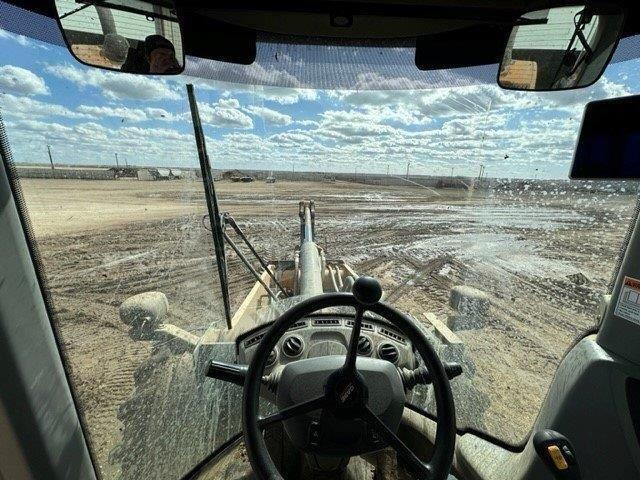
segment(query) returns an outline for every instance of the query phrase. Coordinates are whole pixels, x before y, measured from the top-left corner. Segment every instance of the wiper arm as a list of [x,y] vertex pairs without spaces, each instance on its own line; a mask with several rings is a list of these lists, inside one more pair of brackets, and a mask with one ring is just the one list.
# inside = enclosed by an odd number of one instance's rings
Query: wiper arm
[[227,269],[224,245],[224,233],[222,227],[222,218],[220,214],[215,189],[211,167],[206,149],[205,139],[195,97],[193,85],[189,83],[186,87],[192,116],[192,119],[205,192],[205,197],[212,229],[211,230],[213,238],[217,265],[227,325],[230,330],[232,328]]
[[592,55],[593,51],[586,38],[584,35],[583,31],[586,25],[588,25],[593,20],[593,15],[585,9],[580,12],[574,16],[574,20],[575,34],[579,40],[583,48],[587,53],[588,55]]
[[590,23],[593,17],[585,8],[574,16],[574,32],[568,45],[564,53],[563,57],[553,78],[553,82],[554,84],[557,80],[572,51],[576,51],[572,48],[577,38],[584,51],[575,61],[568,72],[567,76],[573,75],[583,63],[588,61],[593,55],[593,50],[590,46],[583,32],[586,25]]

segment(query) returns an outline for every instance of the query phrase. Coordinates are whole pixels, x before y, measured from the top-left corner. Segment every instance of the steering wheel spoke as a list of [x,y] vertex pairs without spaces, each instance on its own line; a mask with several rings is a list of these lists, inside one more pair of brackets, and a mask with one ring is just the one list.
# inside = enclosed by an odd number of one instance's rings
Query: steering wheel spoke
[[363,419],[371,426],[372,426],[383,439],[399,455],[406,461],[409,466],[415,473],[421,475],[418,477],[422,480],[429,480],[433,477],[431,468],[429,464],[424,462],[418,458],[412,450],[383,422],[371,411],[369,407],[365,407],[363,414]]
[[296,416],[303,415],[322,408],[326,405],[326,398],[324,395],[314,399],[291,406],[276,413],[260,419],[258,420],[258,424],[261,429],[264,429],[275,423],[283,421]]

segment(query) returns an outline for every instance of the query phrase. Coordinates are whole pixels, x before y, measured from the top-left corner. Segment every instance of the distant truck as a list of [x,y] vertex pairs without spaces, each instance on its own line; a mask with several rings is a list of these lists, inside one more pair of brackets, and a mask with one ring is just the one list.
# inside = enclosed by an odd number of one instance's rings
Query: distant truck
[[240,181],[244,183],[249,183],[254,181],[254,178],[251,176],[244,176],[240,178]]
[[266,178],[266,182],[267,184],[271,184],[276,182],[276,179],[272,172],[270,172],[268,177]]

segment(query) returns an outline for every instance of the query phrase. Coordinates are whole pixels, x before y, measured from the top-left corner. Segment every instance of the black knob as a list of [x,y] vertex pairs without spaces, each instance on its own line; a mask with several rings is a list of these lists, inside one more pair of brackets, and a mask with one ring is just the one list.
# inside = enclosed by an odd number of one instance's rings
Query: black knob
[[382,295],[382,288],[379,282],[375,278],[367,276],[362,276],[355,281],[352,288],[352,292],[357,301],[363,305],[372,305],[378,302]]

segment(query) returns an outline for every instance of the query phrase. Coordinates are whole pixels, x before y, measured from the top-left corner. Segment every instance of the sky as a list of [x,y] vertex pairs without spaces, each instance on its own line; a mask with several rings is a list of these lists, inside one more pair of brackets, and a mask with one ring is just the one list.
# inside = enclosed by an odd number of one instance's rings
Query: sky
[[[219,80],[233,78],[209,62],[202,70],[197,59],[187,58],[191,75],[207,71],[208,79],[185,75],[163,77],[127,75],[83,66],[61,47],[0,30],[0,106],[16,163],[47,163],[47,144],[56,162],[83,165],[115,165],[115,156],[131,165],[197,167],[198,160],[184,84],[194,83],[212,166],[217,169],[248,169],[405,174],[408,163],[411,174],[438,175],[476,175],[482,163],[488,177],[535,178],[567,178],[584,105],[591,100],[635,94],[640,91],[640,61],[631,60],[610,65],[603,76],[592,88],[563,92],[541,93],[507,91],[488,81],[447,81],[459,77],[456,71],[442,72],[432,87],[390,74],[394,65],[359,64],[348,89],[314,89],[294,75],[308,68],[301,60],[283,53],[277,60],[296,68],[277,70],[271,65],[231,66],[242,80],[275,78],[284,88]],[[317,63],[316,72],[325,69],[327,76],[344,74]],[[412,58],[410,49],[396,53]],[[348,57],[338,62],[347,65]]]

